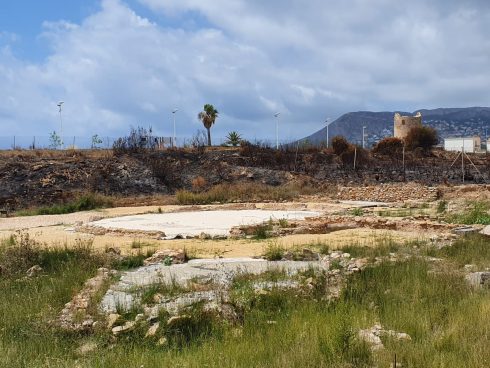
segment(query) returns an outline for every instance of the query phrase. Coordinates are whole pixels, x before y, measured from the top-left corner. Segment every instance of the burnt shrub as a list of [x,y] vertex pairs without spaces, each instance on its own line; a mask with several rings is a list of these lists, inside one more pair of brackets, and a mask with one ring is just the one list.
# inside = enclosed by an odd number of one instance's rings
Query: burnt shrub
[[349,150],[353,148],[352,147],[344,136],[336,136],[332,138],[332,148],[334,152],[336,155],[340,155]]
[[155,150],[157,146],[157,142],[153,135],[152,128],[147,129],[140,127],[135,128],[131,127],[129,135],[124,137],[118,138],[113,144],[113,154],[118,155],[136,153],[144,152],[150,150]]
[[403,146],[403,142],[400,138],[390,137],[389,138],[385,138],[378,142],[373,149],[372,152],[378,154],[390,156],[402,154]]
[[356,161],[356,169],[367,165],[369,161],[369,154],[367,150],[359,146],[349,145],[349,147],[341,154],[339,156],[344,166],[348,168],[350,167],[354,168],[354,158]]
[[418,126],[420,127],[415,127],[410,130],[405,139],[405,143],[408,150],[414,150],[419,148],[426,152],[430,150],[434,146],[438,143],[438,135],[436,130],[430,127],[426,126]]

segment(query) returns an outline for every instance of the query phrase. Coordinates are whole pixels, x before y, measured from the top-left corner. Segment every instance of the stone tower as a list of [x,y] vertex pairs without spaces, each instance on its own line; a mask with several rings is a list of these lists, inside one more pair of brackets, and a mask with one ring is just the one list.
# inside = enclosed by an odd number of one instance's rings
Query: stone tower
[[422,116],[420,112],[417,112],[415,116],[403,116],[398,113],[395,113],[394,120],[394,138],[405,139],[409,131],[413,128],[422,125]]

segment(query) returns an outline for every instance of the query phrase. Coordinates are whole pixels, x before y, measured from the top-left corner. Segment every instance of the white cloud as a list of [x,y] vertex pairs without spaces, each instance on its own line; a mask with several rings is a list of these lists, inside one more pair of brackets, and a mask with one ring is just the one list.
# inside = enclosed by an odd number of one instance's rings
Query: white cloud
[[[318,0],[270,0],[138,0],[162,16],[157,23],[140,16],[121,0],[103,0],[99,11],[77,25],[63,21],[46,23],[40,39],[50,46],[50,56],[40,63],[26,62],[15,56],[9,46],[16,40],[6,30],[0,33],[0,127],[9,134],[44,134],[58,128],[57,101],[64,99],[66,130],[71,135],[116,135],[127,132],[129,125],[151,125],[161,134],[171,135],[171,109],[178,107],[178,134],[192,135],[200,126],[195,116],[204,103],[214,103],[220,112],[220,117],[214,129],[217,136],[225,136],[228,130],[237,130],[250,138],[273,137],[275,133],[272,113],[280,111],[285,138],[300,137],[322,127],[325,117],[365,108],[412,110],[422,107],[485,105],[490,99],[488,66],[490,61],[490,8],[487,2],[474,0],[426,2],[421,0],[407,2],[388,0],[353,0],[341,2]],[[177,22],[183,27],[169,27]],[[194,27],[185,27],[191,21]]]

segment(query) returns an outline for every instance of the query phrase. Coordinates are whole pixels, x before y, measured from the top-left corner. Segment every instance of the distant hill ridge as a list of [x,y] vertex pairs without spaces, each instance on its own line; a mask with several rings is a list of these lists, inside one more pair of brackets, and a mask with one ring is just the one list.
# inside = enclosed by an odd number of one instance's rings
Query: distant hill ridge
[[[490,134],[490,107],[469,107],[467,108],[450,108],[422,109],[412,112],[394,111],[376,112],[366,111],[350,112],[343,115],[329,125],[329,139],[337,135],[341,135],[347,138],[351,142],[359,144],[362,142],[362,127],[366,125],[367,141],[370,146],[385,137],[393,135],[393,124],[394,114],[397,112],[403,115],[413,115],[417,112],[421,112],[424,124],[434,127],[438,132],[441,138],[452,136],[470,136],[477,135],[486,138],[486,133]],[[307,141],[312,144],[319,144],[326,141],[326,127],[305,138],[301,139],[300,142]]]

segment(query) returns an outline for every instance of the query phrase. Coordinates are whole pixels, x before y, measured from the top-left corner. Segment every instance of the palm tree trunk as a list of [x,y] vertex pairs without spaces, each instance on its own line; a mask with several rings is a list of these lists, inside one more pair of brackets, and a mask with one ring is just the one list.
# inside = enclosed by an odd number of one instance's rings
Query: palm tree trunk
[[207,130],[207,134],[208,146],[211,146],[211,139],[210,128],[206,128]]

